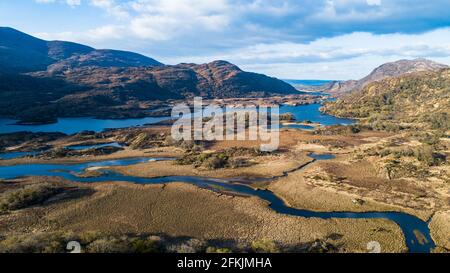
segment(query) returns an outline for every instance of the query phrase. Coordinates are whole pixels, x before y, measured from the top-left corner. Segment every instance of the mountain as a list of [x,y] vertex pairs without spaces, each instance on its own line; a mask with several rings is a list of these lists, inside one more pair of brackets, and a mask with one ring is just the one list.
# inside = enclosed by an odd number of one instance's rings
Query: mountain
[[47,69],[50,73],[57,73],[65,70],[88,66],[107,67],[140,67],[161,66],[162,64],[152,59],[136,53],[113,50],[94,50],[84,54],[75,54],[66,59],[57,62],[49,66]]
[[369,84],[373,82],[382,80],[389,77],[395,77],[407,74],[425,71],[437,71],[441,69],[448,68],[448,66],[441,64],[425,59],[419,58],[421,59],[407,60],[402,60],[394,62],[384,64],[377,68],[373,71],[367,76],[357,81],[353,80],[342,82],[336,82],[327,90],[324,92],[334,95],[339,96],[356,90],[360,90]]
[[324,112],[341,117],[358,118],[363,123],[375,129],[394,131],[411,128],[416,130],[423,129],[428,129],[437,130],[443,132],[450,130],[450,68],[437,71],[427,71],[404,75],[386,79],[368,84],[360,92],[354,92],[334,102],[327,103],[323,108]]
[[39,39],[14,29],[6,27],[0,27],[0,71],[8,73],[15,73],[39,71],[46,70],[50,66],[56,69],[63,67],[68,68],[84,66],[97,66],[110,67],[114,66],[123,67],[148,66],[158,66],[162,64],[153,59],[134,53],[122,51],[110,50],[99,50],[83,45],[71,42],[57,41],[47,41]]
[[20,119],[26,122],[49,122],[57,117],[84,116],[92,116],[114,118],[145,116],[154,107],[168,104],[163,101],[191,98],[197,96],[208,98],[258,97],[274,95],[299,94],[296,89],[283,81],[265,75],[243,71],[237,66],[225,61],[216,61],[201,65],[194,64],[164,65],[152,59],[135,53],[112,50],[100,50],[74,43],[59,41],[44,41],[10,28],[0,28],[0,115]]
[[[260,74],[242,71],[239,67],[225,61],[216,61],[206,64],[182,64],[170,66],[144,67],[118,67],[114,68],[100,67],[81,67],[61,71],[57,73],[48,71],[38,72],[30,74],[36,78],[45,79],[50,78],[64,80],[69,83],[87,87],[90,93],[95,92],[106,98],[111,99],[120,104],[130,100],[136,100],[141,101],[191,98],[195,96],[201,96],[207,98],[218,98],[251,97],[298,93],[293,87],[283,81]],[[86,92],[78,92],[79,97]]]

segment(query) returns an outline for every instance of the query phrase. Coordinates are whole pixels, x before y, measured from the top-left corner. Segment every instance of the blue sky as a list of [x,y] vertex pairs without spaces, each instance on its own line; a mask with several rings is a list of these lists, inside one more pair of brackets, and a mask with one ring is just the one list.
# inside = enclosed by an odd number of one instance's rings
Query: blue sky
[[358,79],[370,72],[373,68],[383,63],[400,59],[424,57],[450,65],[450,0],[277,0],[67,0],[1,0],[0,5],[0,25],[13,27],[42,38],[74,41],[100,48],[109,48],[135,51],[169,64],[184,62],[204,63],[217,59],[229,60],[247,70],[264,73],[281,78],[300,79]]

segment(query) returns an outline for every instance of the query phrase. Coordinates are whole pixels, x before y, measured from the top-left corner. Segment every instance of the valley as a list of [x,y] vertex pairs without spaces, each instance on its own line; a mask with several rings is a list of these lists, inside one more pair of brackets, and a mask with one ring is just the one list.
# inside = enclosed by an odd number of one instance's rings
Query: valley
[[[0,28],[0,135],[0,252],[65,252],[66,242],[74,240],[80,242],[85,252],[98,253],[231,253],[299,252],[304,253],[366,253],[370,242],[380,242],[382,252],[393,253],[418,252],[448,253],[450,249],[450,140],[450,79],[447,66],[423,59],[405,60],[382,65],[360,81],[341,82],[325,81],[290,81],[295,87],[284,81],[261,74],[244,71],[232,63],[220,60],[204,64],[187,64],[167,65],[136,53],[112,50],[100,50],[74,43],[42,40],[10,28]],[[174,120],[170,115],[173,106],[184,102],[190,110],[195,96],[204,97],[203,103],[234,107],[280,105],[279,148],[270,152],[259,150],[262,140],[174,140],[171,130]],[[245,134],[252,129],[245,115]],[[200,121],[203,126],[212,117],[204,116]]]
[[[319,127],[312,131],[286,128],[281,130],[279,152],[267,154],[256,154],[258,143],[247,141],[219,141],[199,143],[173,143],[170,139],[170,125],[154,125],[57,136],[52,140],[31,137],[21,149],[40,146],[33,141],[43,141],[52,147],[42,154],[9,159],[0,161],[3,192],[44,182],[73,187],[91,194],[64,198],[58,193],[42,205],[34,206],[1,216],[8,223],[25,221],[21,229],[32,226],[36,233],[53,234],[74,232],[73,236],[94,230],[109,238],[125,233],[136,234],[164,234],[164,240],[179,242],[171,237],[184,236],[205,242],[215,249],[224,248],[234,251],[252,251],[253,243],[262,241],[280,251],[306,251],[347,252],[364,251],[366,241],[375,238],[387,247],[384,252],[404,252],[411,246],[397,226],[380,215],[371,220],[336,218],[319,220],[278,214],[257,197],[248,196],[252,188],[271,192],[290,207],[313,212],[402,212],[430,222],[430,233],[421,230],[422,236],[433,236],[426,239],[424,245],[437,244],[426,251],[446,251],[449,246],[444,235],[450,230],[445,219],[449,208],[447,186],[448,167],[440,166],[432,167],[426,185],[419,176],[398,173],[394,178],[385,177],[384,158],[376,155],[366,156],[367,151],[387,147],[407,137],[403,134],[366,130],[347,130],[345,126]],[[227,224],[208,224],[209,218],[233,222],[239,233],[213,228]],[[7,235],[24,236],[7,223],[2,232]],[[315,160],[309,156],[310,153],[335,155],[327,160]],[[206,213],[205,208],[196,209],[194,200],[207,203],[208,208],[219,211]],[[68,154],[64,147],[81,146],[80,153]],[[44,214],[51,209],[50,218],[32,220],[32,215]],[[287,224],[276,228],[271,221],[278,218]],[[108,151],[110,143],[120,143],[120,147]],[[123,219],[111,221],[98,221],[98,215],[111,219]],[[241,210],[241,206],[255,210],[250,214]],[[205,211],[204,216],[194,217],[188,215]],[[309,235],[305,230],[318,228],[324,226]],[[139,196],[148,194],[148,199],[134,200]],[[246,185],[243,193],[235,190],[242,185]],[[218,212],[229,206],[226,216]],[[280,237],[275,234],[287,232],[292,235]],[[411,230],[408,239],[417,238]],[[103,177],[104,172],[118,173]],[[3,141],[9,145],[17,147],[16,143]],[[70,221],[66,223],[59,220],[59,216]],[[216,161],[226,155],[226,161]],[[258,221],[251,225],[248,219]],[[126,223],[136,223],[134,228]],[[173,224],[184,223],[184,227]],[[52,170],[60,170],[54,175]],[[42,224],[52,222],[51,226]],[[415,247],[420,247],[418,240]]]

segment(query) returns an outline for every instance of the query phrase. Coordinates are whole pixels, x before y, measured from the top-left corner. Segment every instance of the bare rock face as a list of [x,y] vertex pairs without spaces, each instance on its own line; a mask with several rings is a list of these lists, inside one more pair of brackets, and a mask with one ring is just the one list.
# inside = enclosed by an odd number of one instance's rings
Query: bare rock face
[[390,63],[384,64],[377,68],[370,74],[362,79],[357,81],[353,80],[342,82],[337,82],[329,88],[326,92],[337,96],[341,96],[350,92],[355,91],[361,90],[369,84],[378,81],[391,77],[396,77],[408,74],[427,71],[436,71],[447,68],[449,66],[441,64],[425,59],[419,58],[421,59],[407,60],[402,60]]

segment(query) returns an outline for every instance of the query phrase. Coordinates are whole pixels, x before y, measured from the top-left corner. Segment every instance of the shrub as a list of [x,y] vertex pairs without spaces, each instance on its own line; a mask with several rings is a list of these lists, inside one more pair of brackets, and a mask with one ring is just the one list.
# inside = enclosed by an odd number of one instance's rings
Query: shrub
[[216,253],[221,254],[232,253],[232,251],[230,249],[226,248],[220,248],[212,247],[208,247],[206,251],[206,253]]
[[233,168],[237,168],[249,166],[250,164],[246,159],[237,157],[241,157],[250,156],[252,157],[261,156],[269,154],[269,153],[261,151],[255,148],[231,148],[217,153],[201,153],[191,152],[185,153],[183,157],[177,159],[176,164],[181,165],[191,165],[196,168],[203,167],[208,169]]
[[205,161],[203,165],[207,168],[212,170],[217,169],[223,168],[228,164],[227,159],[226,159],[222,157],[214,156],[212,156]]
[[22,236],[10,236],[0,242],[0,253],[60,253],[65,252],[65,248],[68,242],[73,240],[74,238],[73,234],[67,233],[61,233],[43,233],[29,234]]
[[205,251],[206,249],[206,242],[202,240],[196,239],[191,239],[186,242],[178,244],[172,245],[167,248],[168,252],[177,253],[200,253]]
[[229,166],[232,168],[238,168],[247,167],[251,165],[249,161],[243,158],[235,158],[237,159],[233,159],[229,160]]
[[314,134],[319,135],[333,135],[352,134],[356,134],[360,133],[362,129],[362,125],[351,125],[347,126],[341,125],[336,125],[332,126],[328,126],[323,128],[316,129],[314,133]]
[[132,249],[130,245],[126,241],[112,237],[108,237],[104,238],[101,238],[94,241],[88,245],[87,250],[90,253],[128,253],[132,252]]
[[448,113],[444,112],[440,113],[438,113],[431,115],[430,114],[427,118],[428,123],[429,122],[432,129],[441,130],[443,131],[450,130],[450,116]]
[[47,183],[42,184],[38,184],[26,186],[23,188],[5,192],[0,197],[0,211],[16,210],[39,204],[45,201],[54,195],[62,191],[62,189]]
[[290,113],[287,113],[279,115],[279,120],[281,121],[285,121],[289,122],[297,120],[296,119],[294,115],[295,114]]
[[446,160],[446,156],[435,152],[432,146],[430,145],[423,145],[423,146],[416,150],[416,158],[420,161],[429,166],[436,166],[440,164]]
[[146,240],[140,239],[133,239],[131,243],[132,248],[134,253],[156,253],[160,252],[160,244],[159,240],[147,239]]
[[262,240],[257,240],[253,242],[252,241],[251,248],[252,250],[257,253],[276,253],[280,252],[280,251],[275,242],[270,240],[264,239]]
[[308,252],[311,253],[323,253],[336,252],[337,248],[333,245],[325,241],[321,240],[315,240],[308,248]]

